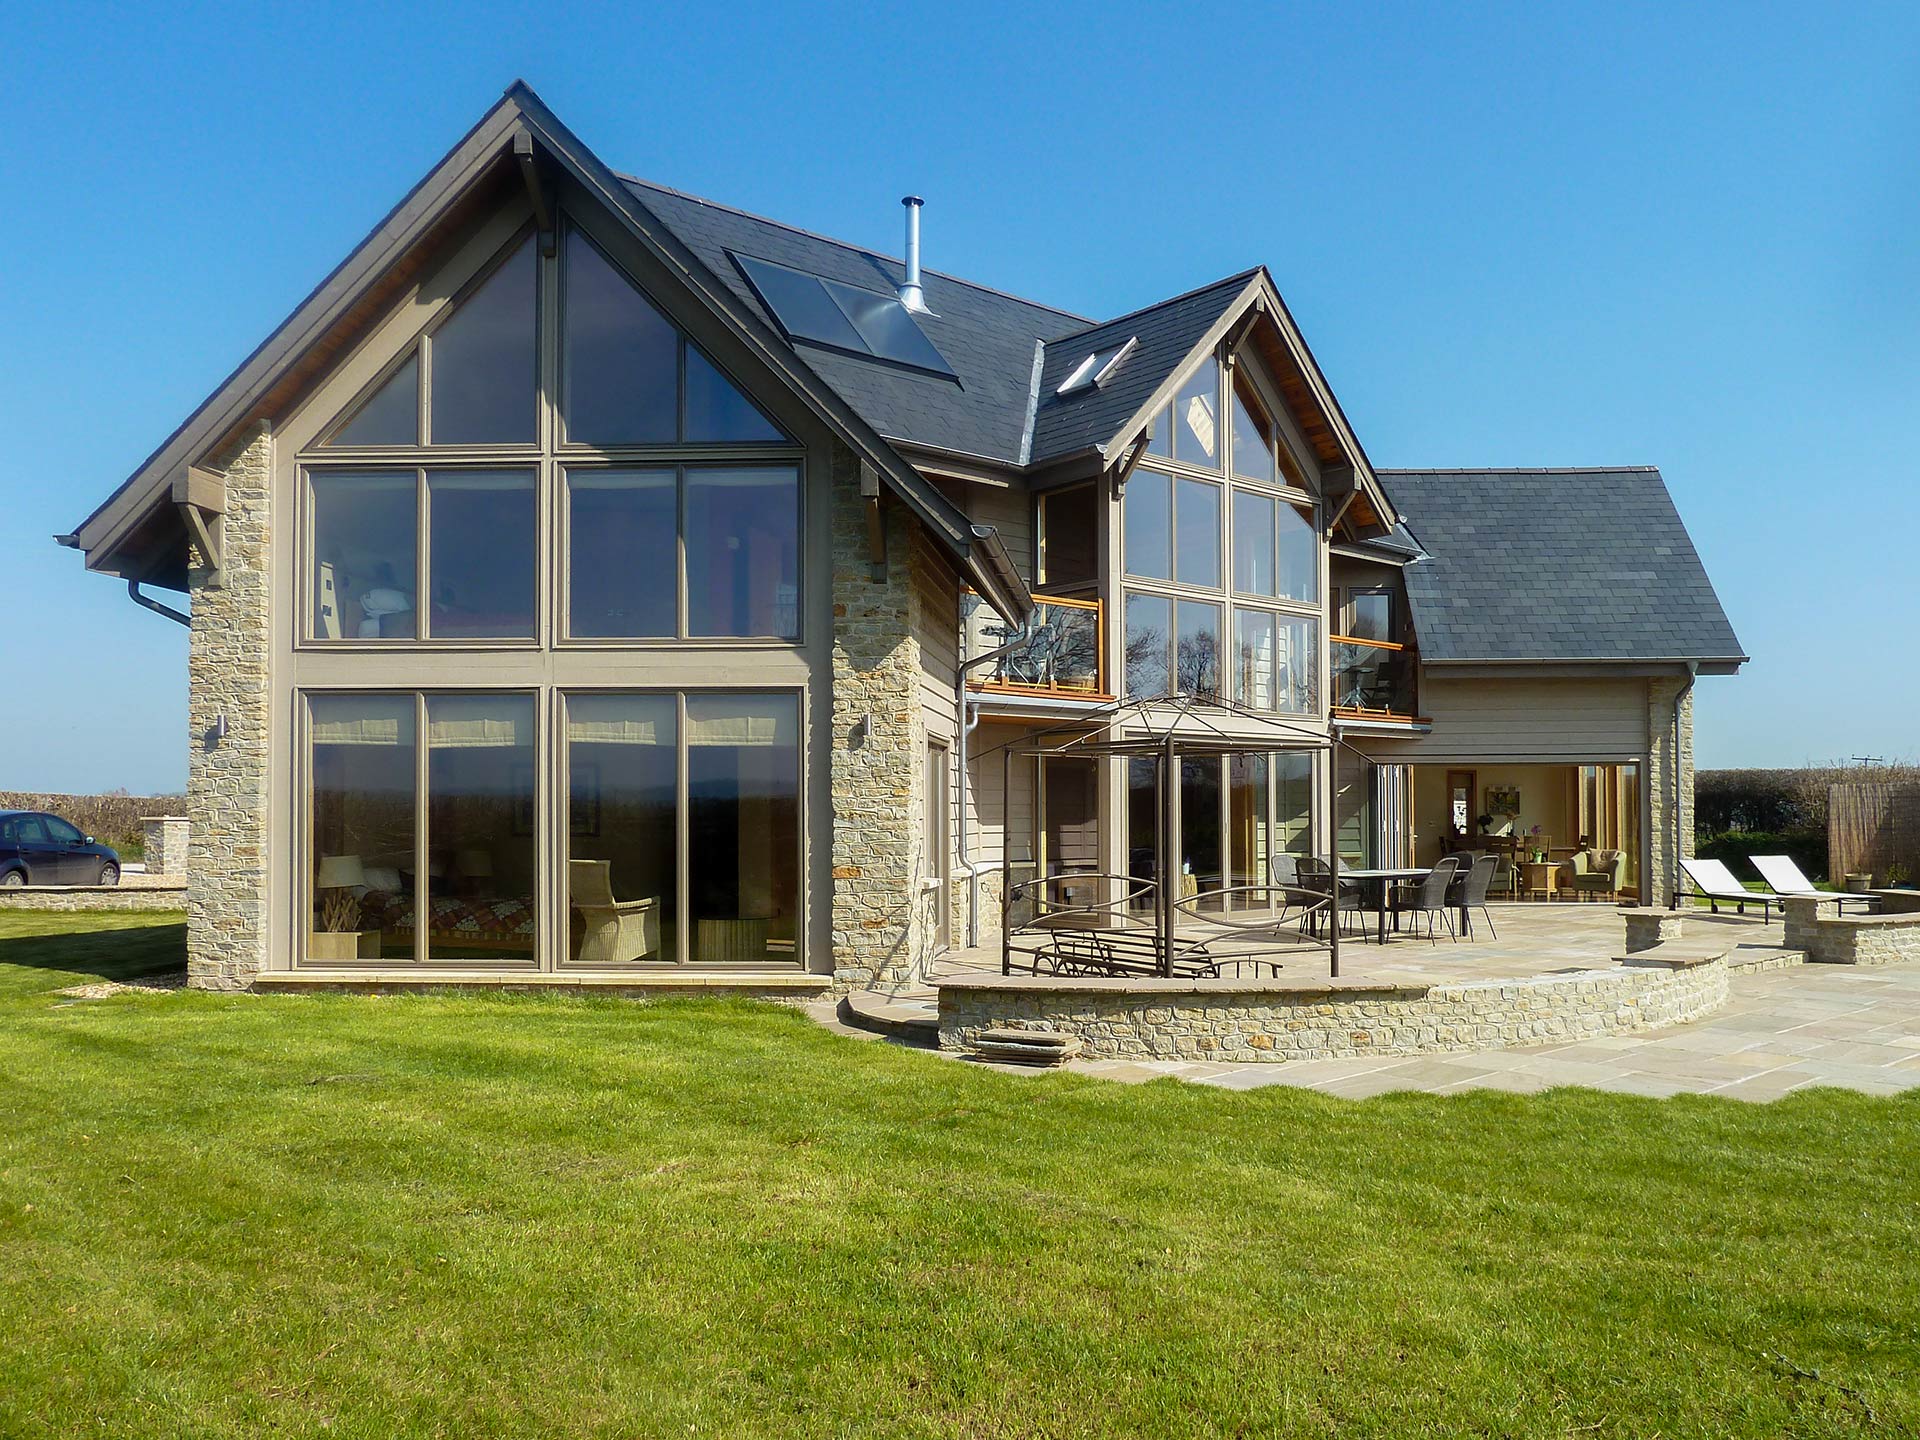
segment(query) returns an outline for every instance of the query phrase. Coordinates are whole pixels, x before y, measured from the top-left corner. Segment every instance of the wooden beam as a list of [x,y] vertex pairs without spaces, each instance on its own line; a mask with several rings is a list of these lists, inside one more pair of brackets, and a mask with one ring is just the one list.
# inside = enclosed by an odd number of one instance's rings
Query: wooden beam
[[557,249],[557,236],[553,212],[539,174],[535,145],[531,133],[523,128],[514,132],[512,150],[533,209],[541,254],[548,259],[555,257]]
[[866,507],[870,571],[870,580],[876,584],[885,583],[887,576],[887,542],[886,519],[881,491],[880,475],[875,468],[863,461],[860,467],[860,489]]
[[223,474],[195,465],[189,465],[176,475],[172,483],[172,498],[176,504],[191,505],[209,515],[224,515],[225,479]]
[[203,588],[220,589],[223,582],[222,567],[223,563],[221,534],[223,519],[219,514],[209,515],[196,505],[181,503],[177,507],[187,527],[189,535],[201,554],[207,573],[203,583]]

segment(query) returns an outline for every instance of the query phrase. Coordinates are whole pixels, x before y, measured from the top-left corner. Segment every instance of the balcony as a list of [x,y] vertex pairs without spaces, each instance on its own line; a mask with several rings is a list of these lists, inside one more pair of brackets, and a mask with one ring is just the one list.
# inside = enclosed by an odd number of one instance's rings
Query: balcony
[[1334,683],[1332,712],[1336,718],[1374,722],[1414,724],[1418,719],[1415,690],[1416,652],[1410,647],[1389,642],[1337,635],[1329,636]]
[[[1037,596],[1033,635],[1023,645],[969,676],[969,688],[977,691],[1049,699],[1101,702],[1112,699],[1106,684],[1104,660],[1104,608],[1101,601]],[[966,657],[977,657],[1006,643],[1012,633],[1005,621],[972,592],[962,592],[962,619]]]

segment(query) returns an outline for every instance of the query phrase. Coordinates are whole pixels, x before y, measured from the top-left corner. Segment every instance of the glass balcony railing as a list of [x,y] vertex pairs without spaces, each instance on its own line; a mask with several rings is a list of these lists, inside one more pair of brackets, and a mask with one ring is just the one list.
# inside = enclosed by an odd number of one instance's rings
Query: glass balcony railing
[[[1100,601],[1037,596],[1034,630],[1027,642],[981,670],[970,672],[970,686],[978,690],[1063,698],[1099,700],[1110,698],[1104,675],[1104,608]],[[962,602],[966,657],[977,657],[1006,643],[1013,631],[978,595],[963,591]]]
[[1333,707],[1335,714],[1349,718],[1412,719],[1417,716],[1414,676],[1415,652],[1409,647],[1388,642],[1335,635],[1329,637],[1334,678]]

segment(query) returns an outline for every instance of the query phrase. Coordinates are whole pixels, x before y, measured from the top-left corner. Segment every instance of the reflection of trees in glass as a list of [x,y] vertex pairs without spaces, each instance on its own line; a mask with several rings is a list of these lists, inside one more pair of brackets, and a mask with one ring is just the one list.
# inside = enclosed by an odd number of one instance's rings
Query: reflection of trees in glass
[[1169,637],[1164,626],[1140,624],[1130,618],[1125,641],[1126,691],[1131,698],[1142,698],[1167,694]]
[[1217,696],[1219,685],[1219,643],[1217,635],[1210,630],[1181,635],[1176,651],[1176,675],[1179,693],[1209,700]]
[[1005,660],[1000,678],[1019,684],[1056,685],[1071,689],[1094,689],[1097,683],[1098,668],[1096,611],[1042,604],[1039,610],[1041,621],[1027,644]]

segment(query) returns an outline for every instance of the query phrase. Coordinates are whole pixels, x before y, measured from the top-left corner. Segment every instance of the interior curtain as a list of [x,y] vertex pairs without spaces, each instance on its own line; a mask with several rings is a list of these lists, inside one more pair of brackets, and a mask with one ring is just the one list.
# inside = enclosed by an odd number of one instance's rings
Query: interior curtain
[[316,746],[392,746],[411,745],[414,740],[414,711],[411,697],[319,696],[311,700],[311,741]]
[[672,696],[597,696],[581,695],[567,699],[568,741],[573,744],[673,746],[677,731],[676,705]]
[[533,706],[519,697],[479,696],[434,696],[428,701],[428,743],[430,748],[483,748],[532,747]]
[[795,746],[798,740],[798,704],[794,696],[741,694],[689,696],[687,701],[689,745],[752,747]]

